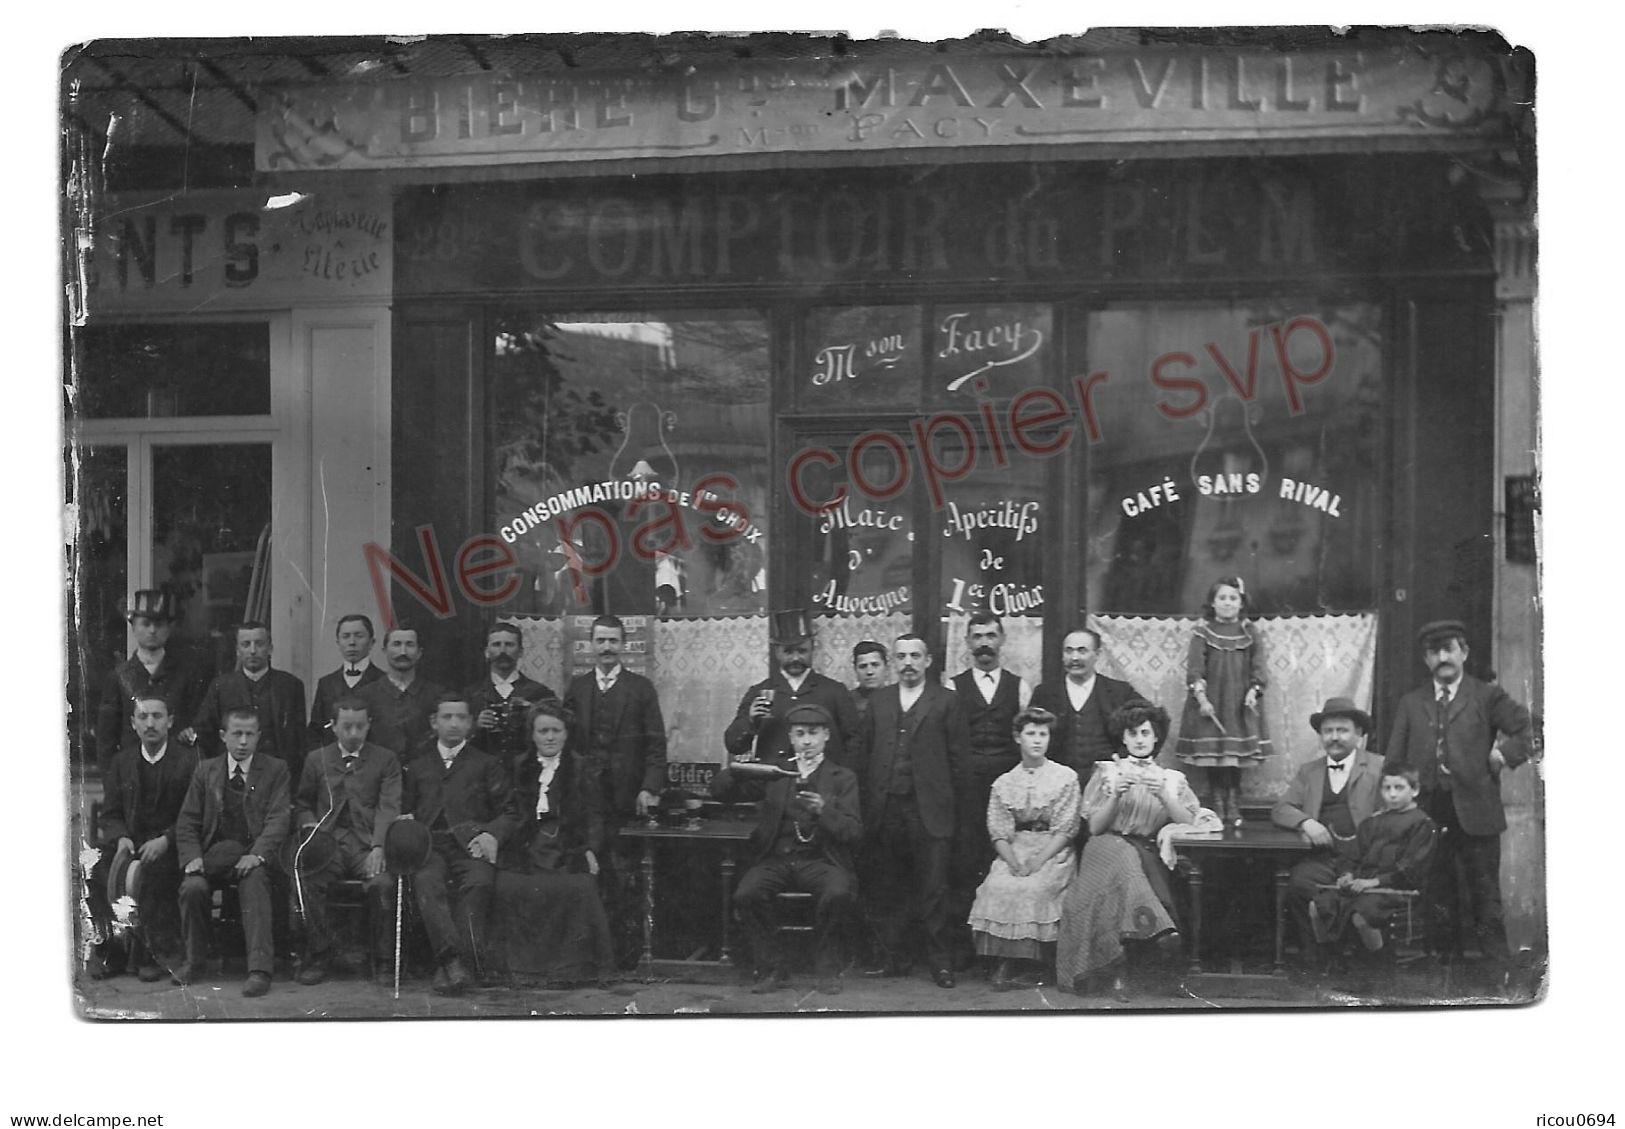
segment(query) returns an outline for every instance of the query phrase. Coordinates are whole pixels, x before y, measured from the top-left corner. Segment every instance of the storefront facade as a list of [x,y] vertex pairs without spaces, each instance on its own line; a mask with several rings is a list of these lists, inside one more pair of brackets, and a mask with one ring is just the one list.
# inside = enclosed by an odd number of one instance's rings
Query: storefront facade
[[[1282,48],[1113,43],[1032,52],[986,43],[924,51],[624,66],[275,84],[257,89],[252,186],[152,200],[109,196],[96,221],[79,349],[103,336],[73,418],[82,490],[113,499],[120,457],[126,481],[122,575],[81,555],[81,608],[176,578],[181,544],[201,558],[188,629],[200,644],[249,606],[274,625],[278,663],[310,681],[330,667],[333,622],[353,609],[421,627],[429,676],[451,685],[474,679],[487,624],[511,618],[527,632],[527,672],[557,688],[579,665],[580,618],[608,610],[633,622],[633,659],[660,687],[674,761],[715,762],[740,692],[766,671],[768,612],[805,606],[819,623],[819,669],[848,681],[851,644],[918,630],[948,673],[964,667],[964,619],[981,608],[1006,616],[1009,664],[1035,682],[1058,677],[1060,637],[1089,622],[1106,636],[1107,667],[1180,712],[1185,639],[1214,579],[1242,576],[1275,664],[1265,715],[1284,753],[1247,780],[1250,801],[1265,804],[1313,747],[1306,716],[1333,693],[1371,703],[1380,741],[1398,696],[1423,677],[1412,639],[1420,623],[1447,616],[1467,622],[1476,665],[1538,711],[1540,692],[1531,520],[1534,440],[1532,262],[1524,61],[1483,40],[1414,39]],[[1528,772],[1507,779],[1506,885],[1518,943],[1544,935],[1538,784]],[[185,353],[242,356],[242,376],[190,361],[199,392],[136,375],[140,402],[94,402],[131,360]],[[234,521],[164,501],[165,478],[249,484],[216,492]],[[267,471],[207,460],[168,469],[165,453],[179,446],[263,448]],[[85,634],[103,662],[124,642]],[[228,572],[245,590],[209,587]]]

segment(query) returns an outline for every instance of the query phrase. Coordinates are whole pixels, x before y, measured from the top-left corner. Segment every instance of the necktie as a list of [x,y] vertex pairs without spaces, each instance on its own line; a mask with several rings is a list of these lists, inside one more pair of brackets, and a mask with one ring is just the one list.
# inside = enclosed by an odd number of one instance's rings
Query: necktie
[[233,791],[240,792],[244,790],[244,784],[243,773],[240,765],[234,765],[230,779],[229,784]]
[[344,772],[349,773],[353,771],[356,763],[359,759],[359,754],[345,754],[342,759],[343,761],[342,767]]
[[1435,751],[1439,769],[1442,776],[1450,776],[1450,771],[1445,763],[1446,755],[1446,725],[1447,713],[1450,702],[1450,696],[1447,688],[1440,687],[1437,694],[1435,725]]

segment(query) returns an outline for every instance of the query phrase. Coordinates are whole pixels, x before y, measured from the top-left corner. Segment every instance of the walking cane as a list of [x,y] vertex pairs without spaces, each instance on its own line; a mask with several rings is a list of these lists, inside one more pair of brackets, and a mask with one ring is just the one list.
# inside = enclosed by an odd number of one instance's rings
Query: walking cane
[[395,918],[394,949],[394,963],[393,998],[398,1001],[399,997],[401,968],[402,912],[404,893],[404,874],[397,875],[397,902]]

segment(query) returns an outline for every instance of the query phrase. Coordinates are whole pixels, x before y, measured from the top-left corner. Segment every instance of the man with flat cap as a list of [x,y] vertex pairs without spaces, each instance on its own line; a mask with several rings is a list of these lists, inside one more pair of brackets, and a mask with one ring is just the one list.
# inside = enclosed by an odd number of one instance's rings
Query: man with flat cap
[[814,634],[805,610],[796,609],[771,613],[771,641],[776,669],[769,676],[747,689],[723,738],[730,757],[755,759],[771,762],[787,762],[793,755],[785,717],[797,704],[821,705],[834,721],[825,755],[836,763],[851,768],[862,755],[854,745],[860,738],[860,721],[849,691],[840,682],[812,670]]
[[1500,836],[1506,827],[1499,777],[1529,759],[1530,716],[1526,708],[1496,685],[1487,684],[1465,673],[1468,650],[1465,625],[1455,619],[1427,623],[1417,635],[1422,657],[1431,677],[1429,682],[1401,697],[1385,755],[1389,761],[1418,771],[1421,787],[1420,805],[1441,830],[1430,879],[1433,914],[1432,944],[1447,955],[1461,955],[1469,935],[1474,934],[1486,958],[1502,962],[1508,955],[1500,890]]
[[721,800],[759,796],[759,819],[751,840],[752,861],[733,896],[756,963],[756,992],[767,992],[787,986],[788,977],[775,929],[777,894],[802,891],[815,896],[815,967],[820,992],[833,994],[841,992],[842,945],[847,937],[857,892],[851,852],[862,836],[857,779],[853,772],[825,758],[833,721],[827,709],[815,703],[801,703],[787,711],[784,720],[794,754],[793,765],[772,776],[747,776],[748,771],[762,772],[767,766],[724,767],[712,781],[712,794]]
[[1311,926],[1309,908],[1319,885],[1335,883],[1345,861],[1355,861],[1357,825],[1382,808],[1380,791],[1383,758],[1364,749],[1372,720],[1347,697],[1333,697],[1310,720],[1311,729],[1317,732],[1324,755],[1302,765],[1271,813],[1272,822],[1283,828],[1298,831],[1312,849],[1291,868],[1286,895],[1287,907],[1300,939],[1300,952],[1306,965],[1317,966],[1322,955]]
[[104,778],[117,754],[137,748],[141,742],[132,723],[136,696],[155,692],[163,697],[174,725],[189,724],[208,684],[207,674],[192,655],[168,645],[176,615],[174,597],[159,589],[140,589],[129,600],[126,614],[137,646],[129,658],[115,667],[104,683],[95,718],[95,757]]

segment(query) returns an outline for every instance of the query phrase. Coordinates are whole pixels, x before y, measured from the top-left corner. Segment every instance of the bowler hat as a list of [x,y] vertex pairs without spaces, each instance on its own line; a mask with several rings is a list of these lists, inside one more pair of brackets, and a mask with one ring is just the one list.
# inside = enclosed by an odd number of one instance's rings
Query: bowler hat
[[399,875],[416,873],[426,865],[433,848],[432,834],[426,825],[414,819],[399,819],[390,825],[384,840],[385,864],[390,873]]
[[173,621],[176,617],[174,597],[170,593],[157,589],[142,589],[134,592],[126,604],[125,619],[132,619],[139,616],[155,620]]
[[776,645],[798,642],[812,638],[814,634],[805,609],[788,609],[771,612],[771,642]]
[[110,905],[117,904],[121,898],[127,897],[134,901],[138,900],[141,870],[140,859],[129,849],[120,845],[108,873],[106,890],[107,900]]
[[329,833],[318,828],[290,834],[284,842],[285,857],[283,861],[284,869],[287,873],[311,874],[324,869],[337,853],[337,843]]
[[799,724],[822,726],[826,728],[833,728],[833,722],[830,714],[823,706],[813,703],[803,703],[795,706],[787,712],[784,719],[786,726]]
[[1341,717],[1350,719],[1365,733],[1371,732],[1371,719],[1369,715],[1358,708],[1349,697],[1335,697],[1327,700],[1321,711],[1312,715],[1310,721],[1312,730],[1318,732],[1323,721],[1329,718]]
[[1417,632],[1417,641],[1420,646],[1425,647],[1439,639],[1458,637],[1465,641],[1467,634],[1464,624],[1457,620],[1439,620],[1427,623]]

